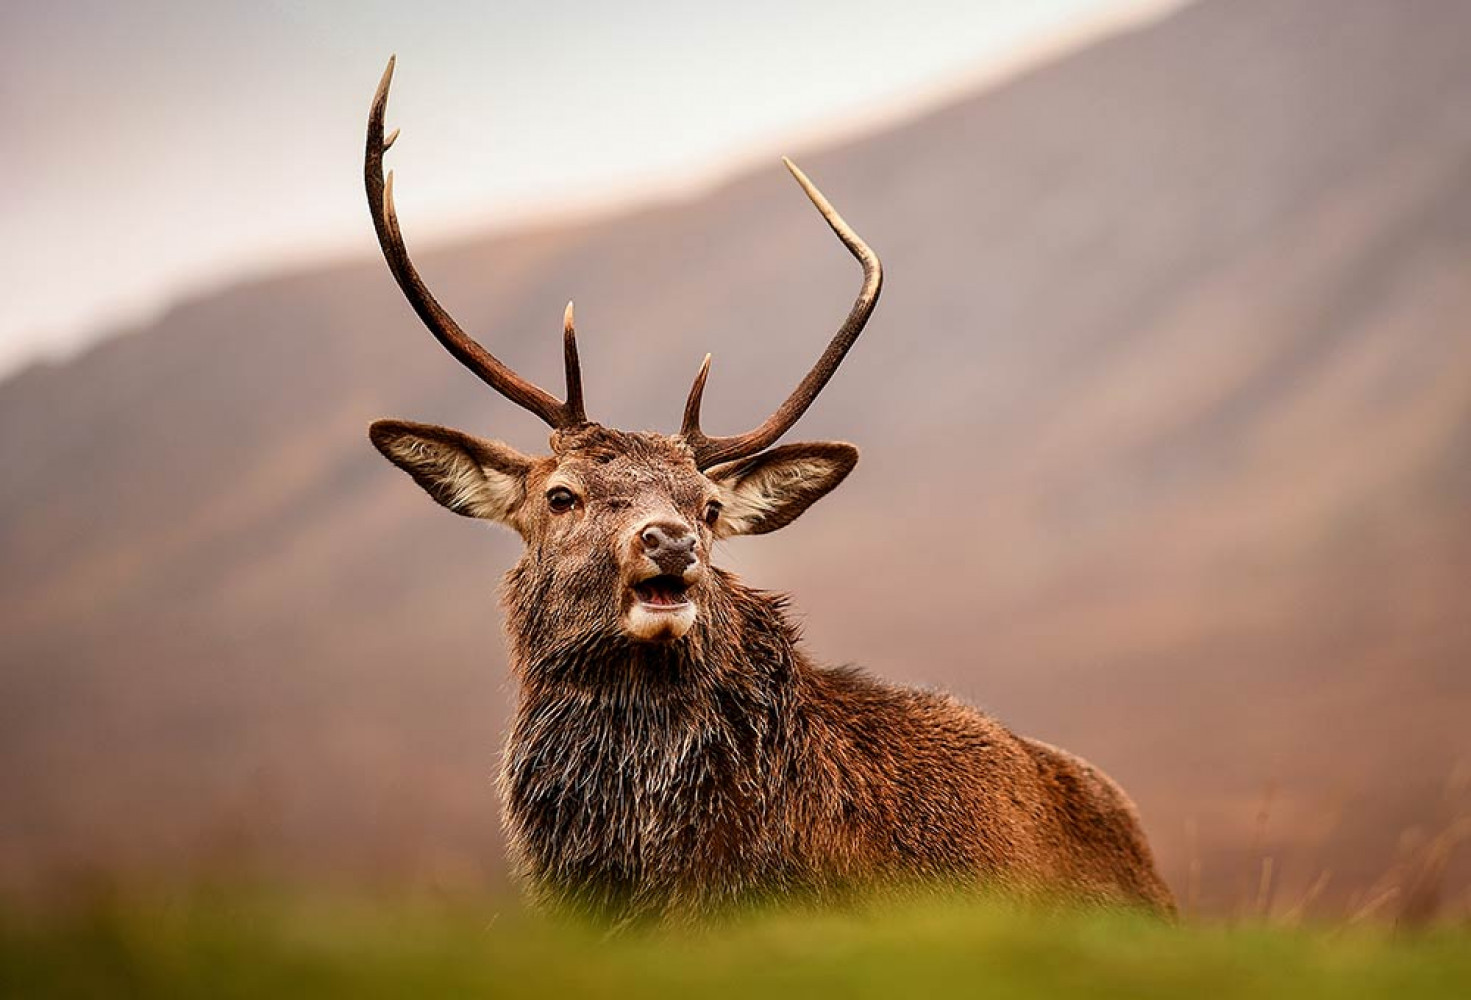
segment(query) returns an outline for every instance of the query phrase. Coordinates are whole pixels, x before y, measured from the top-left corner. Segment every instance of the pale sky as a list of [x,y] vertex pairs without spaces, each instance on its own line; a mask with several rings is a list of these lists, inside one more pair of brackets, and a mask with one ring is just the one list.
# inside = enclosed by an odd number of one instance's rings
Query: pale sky
[[325,2],[190,3],[153,0],[4,0],[0,16],[0,378],[35,357],[64,354],[124,325],[146,321],[180,297],[309,261],[376,252],[362,191],[361,158],[367,106],[389,53],[399,55],[388,125],[404,128],[392,154],[399,214],[416,242],[695,189],[735,170],[854,132],[929,106],[1044,56],[1175,7],[1180,0],[910,0],[903,2],[745,0],[739,4],[648,2]]

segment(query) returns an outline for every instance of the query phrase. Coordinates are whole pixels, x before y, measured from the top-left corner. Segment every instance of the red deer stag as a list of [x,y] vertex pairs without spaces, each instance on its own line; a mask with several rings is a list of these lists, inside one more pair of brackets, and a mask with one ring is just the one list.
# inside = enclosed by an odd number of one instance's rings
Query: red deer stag
[[398,133],[384,138],[384,116],[393,65],[390,60],[370,109],[364,178],[374,223],[389,268],[419,318],[450,353],[486,384],[551,425],[550,456],[534,456],[450,428],[391,420],[371,424],[371,443],[442,505],[460,515],[497,521],[520,534],[526,545],[503,590],[519,700],[500,775],[509,841],[523,880],[539,902],[617,921],[692,919],[749,900],[786,895],[826,898],[856,888],[913,883],[975,884],[1173,909],[1130,799],[1106,775],[1075,756],[1022,736],[952,697],[893,685],[854,669],[818,666],[802,648],[784,596],[753,590],[710,562],[716,540],[781,529],[840,483],[858,461],[857,448],[840,442],[772,445],[795,423],[829,381],[868,320],[880,293],[881,263],[795,164],[785,164],[840,240],[863,266],[863,286],[844,324],[791,396],[760,427],[735,437],[709,437],[699,425],[709,357],[694,380],[678,435],[623,431],[601,426],[585,416],[570,303],[564,318],[565,402],[519,376],[464,333],[427,289],[407,254],[381,160]]

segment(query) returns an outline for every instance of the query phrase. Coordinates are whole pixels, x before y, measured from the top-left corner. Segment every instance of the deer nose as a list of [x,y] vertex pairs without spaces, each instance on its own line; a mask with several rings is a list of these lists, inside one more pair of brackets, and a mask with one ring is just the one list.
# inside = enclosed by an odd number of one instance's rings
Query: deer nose
[[665,573],[681,577],[696,560],[697,536],[685,526],[666,523],[657,523],[644,526],[637,535],[644,554],[650,559]]

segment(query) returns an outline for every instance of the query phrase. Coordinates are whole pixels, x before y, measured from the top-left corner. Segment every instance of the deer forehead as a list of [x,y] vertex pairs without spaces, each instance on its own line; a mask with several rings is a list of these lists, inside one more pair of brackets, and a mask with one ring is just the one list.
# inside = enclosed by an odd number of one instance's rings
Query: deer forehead
[[697,507],[716,493],[716,486],[695,467],[689,448],[680,439],[653,433],[619,432],[596,426],[582,429],[575,435],[553,435],[553,453],[545,467],[545,489],[564,486],[599,501],[610,502],[622,507],[641,507],[672,503],[677,507]]

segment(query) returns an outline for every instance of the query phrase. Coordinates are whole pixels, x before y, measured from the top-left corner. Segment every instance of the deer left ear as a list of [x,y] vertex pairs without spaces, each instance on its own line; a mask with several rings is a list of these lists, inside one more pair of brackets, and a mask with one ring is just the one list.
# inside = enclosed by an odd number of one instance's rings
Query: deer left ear
[[462,516],[494,520],[515,529],[515,514],[524,498],[525,478],[533,461],[504,443],[482,439],[450,428],[395,420],[377,420],[369,428],[371,442],[387,459],[406,472],[441,505]]
[[718,537],[767,533],[788,525],[814,503],[841,483],[858,461],[858,449],[852,445],[839,442],[786,444],[754,456],[714,467],[705,474],[721,488],[724,506],[714,530]]

